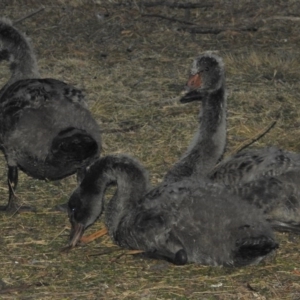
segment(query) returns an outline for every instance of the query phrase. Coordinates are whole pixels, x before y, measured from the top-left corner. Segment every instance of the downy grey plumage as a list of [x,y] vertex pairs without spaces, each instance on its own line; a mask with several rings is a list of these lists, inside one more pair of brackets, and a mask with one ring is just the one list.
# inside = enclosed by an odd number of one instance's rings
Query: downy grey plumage
[[[194,137],[187,150],[180,160],[172,166],[165,176],[165,181],[170,182],[179,181],[186,177],[207,174],[223,154],[226,142],[226,107],[227,103],[226,97],[224,64],[221,58],[209,52],[207,52],[194,60],[191,70],[191,74],[186,87],[187,93],[181,101],[188,102],[198,100],[202,100],[202,108],[199,117],[202,121],[199,128]],[[196,92],[195,87],[199,87]]]
[[53,79],[41,79],[39,73],[35,55],[28,38],[13,26],[10,20],[1,17],[0,22],[0,59],[10,61],[11,77],[5,86],[0,90],[0,140],[1,148],[5,155],[8,167],[9,200],[7,205],[1,209],[14,211],[20,208],[15,193],[18,180],[18,169],[22,170],[33,178],[55,180],[60,179],[77,172],[78,176],[82,177],[87,166],[97,159],[101,150],[100,128],[87,108],[83,94],[80,90],[61,81]]
[[[218,97],[216,93],[207,93],[206,90],[212,86],[219,87],[224,80],[223,73],[213,66],[217,65],[223,70],[223,63],[220,57],[209,53],[205,53],[195,59],[192,65],[190,78],[186,87],[187,93],[180,101],[185,102],[198,100],[202,101],[201,122],[195,140],[191,145],[189,151],[184,159],[184,166],[190,166],[190,176],[200,178],[205,175],[214,182],[220,184],[233,194],[237,194],[243,199],[259,208],[275,229],[284,231],[288,230],[300,233],[300,154],[286,151],[273,147],[269,147],[261,149],[244,151],[228,158],[216,165],[221,158],[225,147],[226,133],[226,97]],[[181,176],[180,170],[175,168],[172,172]],[[198,153],[197,159],[194,158],[193,153]],[[207,109],[208,106],[212,108],[213,112]]]
[[215,266],[241,266],[257,263],[277,247],[271,228],[262,215],[245,201],[240,203],[233,196],[203,180],[202,183],[188,179],[172,183],[165,183],[151,190],[147,172],[139,162],[126,155],[109,155],[100,159],[90,166],[84,179],[69,198],[69,216],[72,227],[70,238],[70,246],[75,246],[88,226],[92,225],[102,213],[106,188],[114,182],[117,186],[117,190],[105,209],[106,226],[113,241],[123,248],[144,250],[149,257],[165,259],[179,265],[191,262]]

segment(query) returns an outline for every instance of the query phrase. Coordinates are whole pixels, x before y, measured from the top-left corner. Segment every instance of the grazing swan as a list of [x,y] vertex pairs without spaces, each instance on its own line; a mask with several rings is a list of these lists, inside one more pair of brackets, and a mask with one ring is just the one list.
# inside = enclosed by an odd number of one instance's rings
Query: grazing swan
[[203,106],[202,111],[202,120],[198,132],[185,157],[175,165],[175,169],[171,171],[171,175],[177,173],[181,176],[180,169],[181,165],[188,167],[189,175],[194,177],[207,175],[214,182],[225,186],[228,190],[260,208],[275,229],[282,231],[294,231],[300,233],[300,155],[295,153],[282,150],[275,147],[244,151],[226,159],[216,166],[215,165],[221,158],[225,146],[226,130],[226,98],[223,92],[221,97],[220,87],[224,87],[224,67],[221,58],[210,53],[205,53],[194,60],[191,71],[191,76],[187,83],[187,92],[180,102],[187,102],[197,100],[201,100]]
[[63,82],[53,79],[41,79],[39,73],[35,56],[28,38],[12,26],[11,20],[0,18],[0,59],[9,61],[12,74],[10,79],[0,92],[0,144],[8,165],[8,175],[9,197],[8,205],[1,210],[14,211],[20,208],[15,193],[18,180],[18,168],[34,178],[40,179],[57,180],[77,172],[79,178],[84,175],[86,167],[98,158],[101,149],[100,130],[98,125],[87,108],[81,91]]
[[215,266],[241,266],[257,263],[279,246],[274,240],[272,231],[262,214],[246,202],[238,201],[232,196],[205,181],[199,185],[198,181],[184,180],[174,183],[165,183],[151,190],[146,170],[139,162],[126,155],[109,155],[96,161],[90,167],[81,183],[69,198],[69,216],[72,227],[70,238],[70,246],[75,246],[88,226],[92,225],[102,213],[105,192],[107,187],[114,183],[117,185],[117,190],[105,209],[106,224],[109,234],[114,242],[124,248],[143,250],[149,257],[165,259],[179,265],[191,262]]

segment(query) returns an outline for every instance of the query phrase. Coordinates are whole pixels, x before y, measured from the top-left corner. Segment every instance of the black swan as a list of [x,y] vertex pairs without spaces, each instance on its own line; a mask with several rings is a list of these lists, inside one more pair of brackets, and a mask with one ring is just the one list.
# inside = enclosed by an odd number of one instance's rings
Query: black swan
[[300,154],[286,151],[273,147],[269,147],[261,149],[243,151],[220,162],[225,147],[226,133],[226,97],[224,91],[224,68],[222,58],[209,52],[201,55],[194,60],[191,70],[191,75],[186,86],[186,94],[182,97],[181,102],[188,102],[198,100],[202,101],[201,121],[200,126],[194,140],[185,156],[166,174],[166,179],[177,177],[199,177],[206,176],[214,182],[224,187],[233,194],[238,194],[241,198],[255,205],[265,214],[266,219],[270,221],[274,229],[281,231],[292,231],[300,234]]
[[117,184],[117,189],[114,195],[105,208],[106,225],[110,236],[115,243],[124,248],[143,250],[149,257],[164,259],[180,265],[190,262],[215,266],[241,266],[257,263],[279,246],[274,240],[273,233],[269,224],[258,210],[244,201],[238,201],[235,196],[227,194],[223,189],[219,188],[204,179],[200,183],[189,179],[171,183],[163,183],[154,189],[150,188],[147,171],[137,160],[125,155],[108,155],[98,160],[91,165],[81,183],[72,194],[69,200],[69,218],[72,226],[69,245],[73,247],[77,244],[87,227],[93,224],[102,213],[106,188],[112,184]]
[[[186,152],[179,161],[172,166],[165,176],[165,181],[170,182],[179,181],[186,177],[194,176],[196,174],[207,174],[223,154],[226,143],[226,101],[225,78],[224,64],[221,58],[214,55],[209,52],[194,61],[191,70],[191,74],[186,87],[187,92],[180,102],[188,102],[198,100],[202,100],[202,109],[199,117],[202,121],[199,129],[196,133]],[[199,85],[202,86],[198,90]]]
[[0,18],[0,59],[9,61],[12,75],[8,82],[0,91],[0,144],[8,165],[8,175],[9,197],[8,205],[0,210],[13,211],[20,209],[15,192],[18,180],[18,168],[32,177],[39,179],[55,180],[63,178],[77,172],[79,180],[83,177],[87,166],[98,158],[101,150],[100,128],[87,108],[83,94],[80,90],[61,81],[49,78],[41,79],[39,73],[35,55],[28,38],[14,27],[9,19]]

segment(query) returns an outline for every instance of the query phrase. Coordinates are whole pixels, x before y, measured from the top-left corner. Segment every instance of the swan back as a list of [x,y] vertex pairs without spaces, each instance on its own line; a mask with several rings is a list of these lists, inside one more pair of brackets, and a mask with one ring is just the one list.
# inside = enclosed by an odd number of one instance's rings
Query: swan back
[[[202,185],[197,181],[185,180],[171,184],[163,184],[146,195],[138,208],[134,222],[130,224],[127,218],[122,220],[116,235],[116,242],[121,246],[133,249],[141,249],[147,251],[155,257],[161,257],[179,264],[183,261],[176,261],[176,254],[184,251],[188,262],[210,265],[240,266],[257,263],[277,247],[271,228],[261,212],[247,203],[239,203],[236,198],[225,191],[208,182],[203,178]],[[257,246],[257,252],[253,249]]]
[[238,185],[264,178],[276,177],[293,170],[299,170],[300,166],[300,155],[296,153],[285,151],[276,147],[268,147],[266,148],[249,150],[238,153],[228,158],[221,162],[210,172],[209,176],[217,182],[221,182],[226,185]]

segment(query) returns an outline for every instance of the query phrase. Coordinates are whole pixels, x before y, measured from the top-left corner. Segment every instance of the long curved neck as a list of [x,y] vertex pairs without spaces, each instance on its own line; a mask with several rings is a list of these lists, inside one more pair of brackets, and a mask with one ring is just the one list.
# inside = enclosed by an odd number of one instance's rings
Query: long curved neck
[[36,78],[40,77],[39,73],[36,59],[35,55],[28,38],[22,33],[12,26],[11,21],[4,18],[0,18],[0,29],[1,51],[8,50],[8,57],[4,57],[9,60],[12,74],[11,77],[6,86],[8,86],[13,83],[21,79]]
[[226,100],[225,87],[221,86],[218,90],[207,94],[202,101],[202,109],[200,115],[201,123],[200,121],[200,126],[186,152],[182,157],[168,172],[165,177],[165,181],[171,182],[175,182],[187,177],[207,175],[209,172],[222,156],[226,145]]
[[117,157],[119,156],[109,156],[104,158],[106,163],[96,169],[100,169],[101,175],[97,180],[96,184],[98,191],[104,198],[105,191],[108,186],[113,183],[116,183],[117,189],[105,208],[106,211],[105,216],[106,225],[111,236],[112,236],[117,228],[120,221],[125,215],[130,215],[131,211],[135,208],[142,197],[149,189],[150,185],[147,172],[145,168],[135,160],[125,156]]
[[135,208],[142,197],[148,190],[150,186],[146,169],[137,161],[130,157],[125,155],[109,155],[96,161],[89,169],[80,185],[74,192],[69,201],[69,205],[73,206],[72,201],[76,207],[80,207],[81,216],[78,217],[78,222],[84,222],[85,228],[93,224],[102,213],[105,194],[108,187],[113,184],[117,184],[117,189],[105,208],[106,212],[105,217],[109,233],[113,236],[113,234],[118,228],[119,222],[126,215],[131,216],[131,211]]

